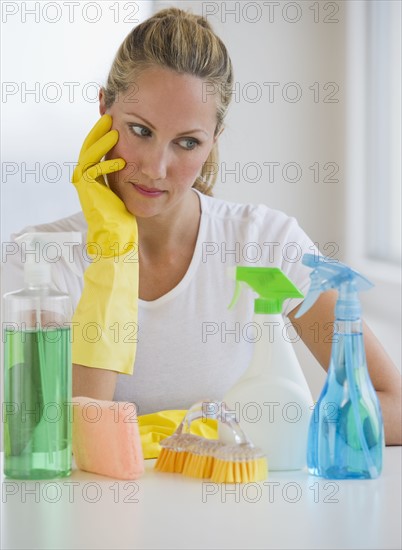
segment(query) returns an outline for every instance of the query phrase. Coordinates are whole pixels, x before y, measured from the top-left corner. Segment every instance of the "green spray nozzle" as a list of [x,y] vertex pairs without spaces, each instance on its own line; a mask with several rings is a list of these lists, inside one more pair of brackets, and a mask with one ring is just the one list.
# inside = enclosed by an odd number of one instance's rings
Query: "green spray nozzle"
[[340,294],[336,308],[336,317],[344,319],[357,319],[360,315],[360,304],[357,292],[370,289],[374,285],[367,279],[359,273],[348,266],[338,261],[322,256],[318,256],[314,254],[304,254],[302,261],[303,264],[314,269],[310,275],[311,283],[308,293],[300,309],[294,317],[298,318],[308,311],[316,301],[322,292],[332,289],[338,289]]
[[286,276],[279,268],[259,267],[252,267],[238,266],[235,272],[236,286],[234,296],[228,308],[232,308],[236,303],[239,297],[243,285],[247,285],[255,291],[259,296],[254,303],[254,309],[255,313],[264,313],[273,314],[282,313],[282,308],[284,300],[291,298],[303,298],[304,296],[300,291]]

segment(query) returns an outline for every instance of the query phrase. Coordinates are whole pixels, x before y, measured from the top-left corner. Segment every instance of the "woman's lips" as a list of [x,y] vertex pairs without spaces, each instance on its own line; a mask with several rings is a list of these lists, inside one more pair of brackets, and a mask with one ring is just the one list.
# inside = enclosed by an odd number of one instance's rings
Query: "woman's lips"
[[150,188],[138,185],[139,184],[133,184],[133,185],[137,192],[143,195],[151,198],[154,197],[158,197],[162,195],[165,191],[164,190],[160,190],[156,188]]

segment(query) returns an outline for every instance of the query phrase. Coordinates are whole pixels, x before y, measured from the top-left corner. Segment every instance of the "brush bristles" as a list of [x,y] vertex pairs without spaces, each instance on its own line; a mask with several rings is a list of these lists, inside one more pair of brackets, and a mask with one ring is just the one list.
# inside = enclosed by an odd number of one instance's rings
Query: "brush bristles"
[[214,463],[214,467],[210,478],[212,482],[219,483],[247,483],[261,481],[265,480],[268,475],[268,470],[266,458],[260,458],[244,462],[231,462],[227,460],[215,459]]
[[158,458],[155,464],[155,468],[156,470],[168,473],[182,473],[185,462],[187,458],[188,453],[184,451],[177,451],[169,449],[162,449]]
[[224,445],[218,440],[210,440],[189,434],[183,434],[165,439],[161,443],[162,449],[154,468],[160,472],[181,473],[186,476],[202,479],[207,478],[216,483],[247,483],[266,480],[268,473],[267,461],[261,450],[249,444],[235,445]]
[[214,454],[218,448],[222,445],[219,441],[204,439],[203,440],[192,445],[188,449],[188,455],[182,472],[185,476],[200,478],[209,478],[212,472],[214,461]]
[[162,448],[154,467],[158,471],[169,473],[182,473],[188,454],[187,449],[203,438],[190,434],[183,434],[177,435],[175,434],[161,441],[160,445]]
[[211,474],[214,462],[214,458],[211,456],[202,456],[189,453],[182,472],[184,476],[199,478],[209,478]]

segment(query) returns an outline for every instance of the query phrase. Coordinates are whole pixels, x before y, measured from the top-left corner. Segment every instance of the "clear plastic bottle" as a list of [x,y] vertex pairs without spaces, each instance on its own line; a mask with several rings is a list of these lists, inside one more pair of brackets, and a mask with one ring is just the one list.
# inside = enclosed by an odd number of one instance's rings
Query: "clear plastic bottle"
[[307,462],[310,474],[330,479],[373,479],[378,477],[382,470],[382,459],[384,444],[384,432],[381,408],[367,369],[361,317],[361,308],[358,296],[359,291],[366,290],[373,286],[367,279],[347,266],[339,262],[305,253],[303,263],[313,268],[309,292],[296,317],[303,315],[315,302],[321,293],[331,288],[339,289],[339,296],[335,310],[335,325],[329,370],[326,382],[315,406],[309,429]]
[[44,245],[51,243],[63,248],[66,242],[81,240],[80,233],[27,233],[16,239],[19,243],[35,247],[35,254],[27,252],[24,262],[25,289],[4,295],[4,320],[3,325],[4,359],[4,475],[16,479],[46,479],[69,476],[71,472],[71,403],[72,381],[71,348],[71,328],[72,306],[69,296],[61,293],[51,287],[51,264],[45,261]]

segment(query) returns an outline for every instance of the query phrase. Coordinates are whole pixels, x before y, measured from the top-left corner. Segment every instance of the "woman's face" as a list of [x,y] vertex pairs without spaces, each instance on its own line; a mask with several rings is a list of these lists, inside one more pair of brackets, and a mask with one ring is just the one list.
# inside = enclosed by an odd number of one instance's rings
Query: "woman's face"
[[116,145],[107,155],[107,159],[122,157],[127,163],[124,169],[108,176],[108,182],[111,188],[123,201],[127,209],[137,217],[149,217],[167,212],[182,200],[189,197],[191,188],[215,142],[216,116],[216,98],[205,93],[203,81],[197,77],[161,68],[148,68],[141,73],[130,90],[118,96],[115,102],[109,109],[105,108],[102,92],[100,98],[100,112],[110,114],[113,119],[113,128],[119,132],[119,139]]

